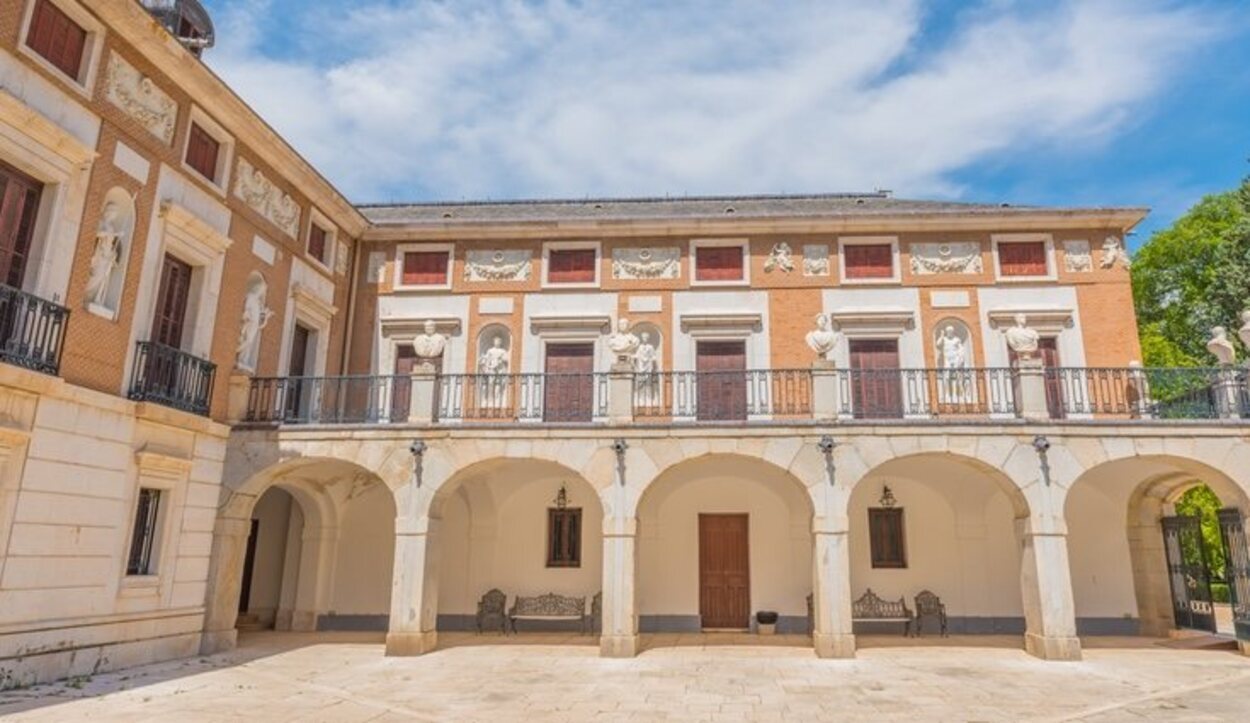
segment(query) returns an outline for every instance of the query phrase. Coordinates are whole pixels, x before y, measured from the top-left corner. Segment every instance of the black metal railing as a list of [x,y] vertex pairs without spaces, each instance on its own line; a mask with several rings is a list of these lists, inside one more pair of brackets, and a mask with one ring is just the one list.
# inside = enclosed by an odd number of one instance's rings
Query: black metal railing
[[1002,416],[1015,415],[1017,410],[1013,370],[1006,368],[923,369],[903,369],[883,368],[842,370],[835,372],[838,384],[838,416],[845,418],[880,420],[911,418]]
[[251,381],[244,422],[274,422],[286,424],[338,424],[403,423],[409,420],[412,384],[410,376],[355,376],[315,377],[255,378]]
[[435,419],[441,422],[483,422],[506,421],[567,423],[589,423],[605,417],[608,411],[608,375],[603,373],[524,373],[520,374],[439,374],[436,383]]
[[707,371],[660,372],[636,374],[633,379],[633,408],[635,417],[649,419],[664,419],[688,421],[746,421],[753,417],[808,417],[812,410],[812,371],[805,369],[783,370]]
[[64,338],[70,312],[66,307],[0,283],[0,361],[51,375],[58,375]]
[[137,346],[129,397],[137,401],[150,401],[192,413],[207,416],[210,409],[216,366],[211,362],[188,353],[159,343],[139,341]]
[[1142,418],[1172,420],[1224,419],[1250,417],[1250,398],[1247,391],[1247,370],[1235,368],[1128,368],[1052,368],[1045,371],[1048,395],[1057,396],[1065,417],[1077,415],[1099,418]]

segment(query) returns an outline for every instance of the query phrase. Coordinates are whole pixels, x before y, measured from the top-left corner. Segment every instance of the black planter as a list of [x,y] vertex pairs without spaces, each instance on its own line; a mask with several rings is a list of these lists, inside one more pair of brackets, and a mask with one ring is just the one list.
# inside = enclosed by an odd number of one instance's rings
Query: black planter
[[766,625],[774,625],[778,622],[779,615],[776,611],[760,611],[756,613],[757,624]]

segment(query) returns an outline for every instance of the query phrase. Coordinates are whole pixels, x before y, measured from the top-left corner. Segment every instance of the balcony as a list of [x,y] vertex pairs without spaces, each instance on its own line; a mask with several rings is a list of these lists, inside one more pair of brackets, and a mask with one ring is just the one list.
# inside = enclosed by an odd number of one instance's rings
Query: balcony
[[214,363],[157,342],[137,342],[136,356],[129,396],[131,400],[148,401],[206,417],[209,413],[216,368]]
[[1246,369],[1030,368],[959,369],[802,369],[699,372],[550,374],[416,374],[412,376],[365,376],[250,379],[243,410],[232,412],[232,419],[259,424],[406,424],[451,426],[505,424],[592,425],[760,425],[911,424],[939,421],[964,423],[1001,422],[1013,420],[1086,422],[1115,421],[1205,422],[1250,420],[1250,399]]
[[0,283],[0,361],[53,376],[58,374],[65,333],[70,312],[68,308]]

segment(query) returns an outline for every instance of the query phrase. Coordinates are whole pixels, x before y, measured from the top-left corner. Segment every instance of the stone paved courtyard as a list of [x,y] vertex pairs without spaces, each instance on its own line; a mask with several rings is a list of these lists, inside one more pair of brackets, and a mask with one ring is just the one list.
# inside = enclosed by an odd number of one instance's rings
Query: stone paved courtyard
[[442,650],[421,658],[384,658],[380,634],[256,634],[242,636],[240,648],[228,654],[151,666],[0,694],[0,715],[15,720],[64,721],[360,721],[875,720],[1076,720],[1109,721],[1174,720],[1246,720],[1250,715],[1250,660],[1227,651],[1178,649],[1142,639],[1088,640],[1083,663],[1049,663],[1030,658],[1017,648],[1018,639],[986,637],[912,640],[864,636],[858,660],[817,660],[802,637],[706,636],[644,636],[645,653],[633,660],[601,659],[591,638],[572,635],[445,636]]

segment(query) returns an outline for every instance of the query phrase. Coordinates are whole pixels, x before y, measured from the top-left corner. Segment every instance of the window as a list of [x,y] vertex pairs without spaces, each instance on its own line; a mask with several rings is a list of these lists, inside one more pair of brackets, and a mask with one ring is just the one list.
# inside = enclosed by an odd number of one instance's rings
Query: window
[[894,253],[892,244],[850,244],[843,247],[845,275],[846,279],[892,279],[894,275]]
[[554,249],[549,251],[548,262],[548,282],[553,283],[594,283],[596,279],[597,250],[593,248],[585,249]]
[[745,279],[744,264],[744,250],[742,246],[700,246],[695,248],[695,280],[700,281],[741,281]]
[[89,33],[74,21],[50,0],[36,0],[33,10],[26,38],[26,45],[76,82],[79,81]]
[[218,159],[220,151],[220,143],[198,124],[193,122],[190,127],[190,133],[187,146],[186,159],[187,165],[198,172],[207,179],[216,183]]
[[869,508],[868,513],[871,555],[872,568],[907,568],[906,557],[903,508]]
[[326,253],[328,246],[328,233],[325,228],[313,222],[310,226],[307,251],[309,255],[323,264],[327,264]]
[[37,181],[0,162],[0,282],[19,289],[23,287],[27,262],[29,258],[42,187]]
[[401,285],[408,286],[446,285],[448,281],[448,269],[450,258],[450,251],[422,251],[420,252],[404,252],[402,256]]
[[547,567],[580,567],[581,515],[581,508],[549,508],[548,525]]
[[1047,247],[1044,241],[1029,242],[1006,242],[997,244],[1000,274],[1005,277],[1046,277],[1049,273],[1047,258]]
[[151,575],[155,573],[154,554],[161,499],[161,489],[140,488],[127,566],[127,575]]

